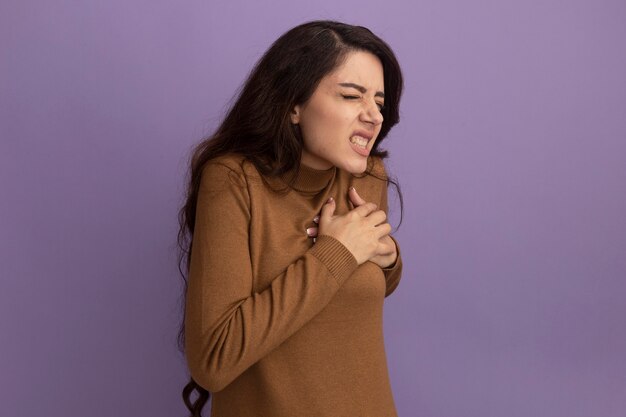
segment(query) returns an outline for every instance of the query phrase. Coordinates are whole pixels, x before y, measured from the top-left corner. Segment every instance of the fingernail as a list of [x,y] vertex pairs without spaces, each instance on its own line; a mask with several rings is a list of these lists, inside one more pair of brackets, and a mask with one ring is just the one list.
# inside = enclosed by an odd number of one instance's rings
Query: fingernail
[[308,228],[307,227],[306,232],[308,236],[312,236],[314,233],[314,228]]
[[316,238],[315,237],[312,239],[313,243],[317,242],[316,241]]
[[330,203],[334,201],[333,197],[330,197],[327,201],[327,203]]
[[356,191],[355,187],[353,186],[351,186],[350,189]]
[[319,223],[320,216],[318,216],[320,215],[316,216],[313,218],[313,222],[315,223]]

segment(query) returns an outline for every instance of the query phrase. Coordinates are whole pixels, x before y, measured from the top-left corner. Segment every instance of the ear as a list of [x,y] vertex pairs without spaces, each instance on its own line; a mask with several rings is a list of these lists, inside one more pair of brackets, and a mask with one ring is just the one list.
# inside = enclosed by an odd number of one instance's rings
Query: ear
[[291,110],[290,115],[291,123],[295,125],[299,124],[300,120],[300,115],[301,109],[300,105],[297,105]]

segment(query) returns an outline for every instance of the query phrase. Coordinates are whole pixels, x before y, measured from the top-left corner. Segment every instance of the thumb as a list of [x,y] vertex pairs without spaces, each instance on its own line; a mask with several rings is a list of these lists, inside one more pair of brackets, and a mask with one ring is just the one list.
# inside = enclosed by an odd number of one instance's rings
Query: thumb
[[361,198],[354,187],[350,187],[349,192],[348,192],[350,200],[354,206],[355,208],[360,206],[366,203],[366,201]]
[[335,201],[331,196],[324,205],[321,210],[320,223],[322,219],[331,218],[334,214],[336,206],[336,202]]

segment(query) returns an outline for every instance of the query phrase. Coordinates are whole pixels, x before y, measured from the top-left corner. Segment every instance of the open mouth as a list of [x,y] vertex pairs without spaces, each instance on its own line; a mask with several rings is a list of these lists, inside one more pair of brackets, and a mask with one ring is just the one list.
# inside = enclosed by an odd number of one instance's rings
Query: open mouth
[[358,154],[365,157],[369,156],[369,152],[368,145],[372,138],[364,137],[356,134],[350,137],[350,141],[352,149]]
[[350,142],[355,145],[364,149],[367,149],[367,146],[369,142],[369,139],[363,137],[358,135],[354,135],[350,138]]

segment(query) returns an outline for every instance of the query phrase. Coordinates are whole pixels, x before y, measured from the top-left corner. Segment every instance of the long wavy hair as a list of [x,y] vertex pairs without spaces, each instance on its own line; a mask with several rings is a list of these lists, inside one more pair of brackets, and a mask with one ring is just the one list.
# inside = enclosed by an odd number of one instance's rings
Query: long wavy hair
[[[179,249],[179,270],[183,279],[182,310],[182,320],[178,337],[178,347],[184,354],[185,344],[185,303],[196,213],[196,207],[202,171],[207,162],[219,156],[231,153],[243,155],[248,161],[252,162],[264,177],[271,177],[299,169],[303,142],[298,128],[291,123],[289,115],[295,105],[305,103],[312,95],[321,79],[343,63],[348,53],[356,51],[370,52],[382,62],[384,77],[385,105],[381,111],[384,118],[381,129],[370,153],[383,159],[389,154],[379,146],[391,129],[399,120],[399,103],[403,87],[403,80],[399,64],[391,48],[367,28],[333,21],[312,21],[298,26],[288,31],[275,41],[254,67],[235,101],[217,130],[192,149],[185,201],[178,214],[179,226],[178,241]],[[184,402],[191,413],[191,417],[201,417],[201,411],[211,395],[191,378],[182,393]],[[402,195],[395,179],[385,179],[395,185],[402,209]],[[198,395],[194,401],[190,398],[195,391]]]

